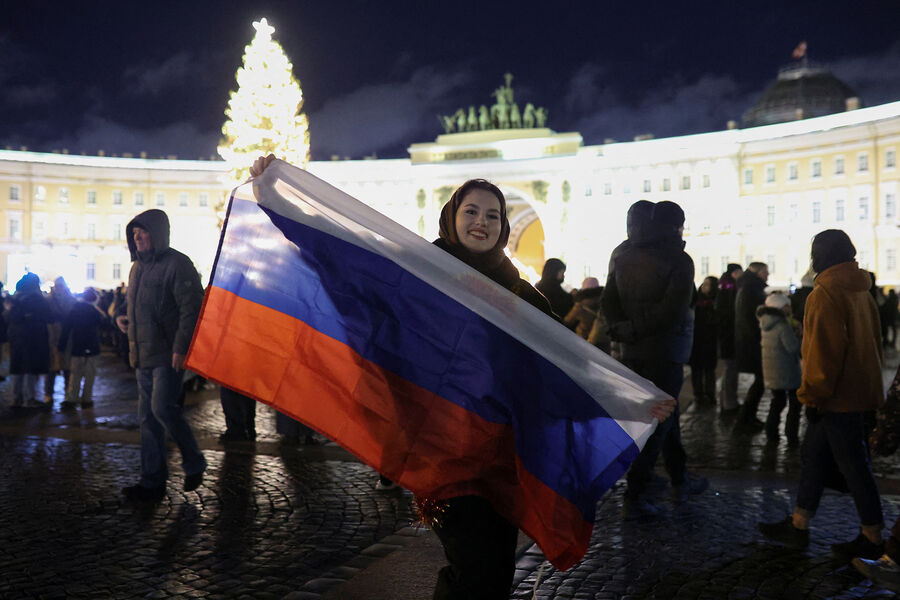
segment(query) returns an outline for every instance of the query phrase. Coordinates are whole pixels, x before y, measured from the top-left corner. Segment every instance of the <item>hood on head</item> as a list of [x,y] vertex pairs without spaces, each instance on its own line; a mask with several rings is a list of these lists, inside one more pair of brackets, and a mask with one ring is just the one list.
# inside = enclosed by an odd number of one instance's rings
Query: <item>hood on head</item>
[[815,286],[837,287],[854,292],[868,292],[872,285],[872,278],[869,272],[858,267],[857,261],[851,261],[849,262],[843,262],[828,268],[822,272],[818,274],[815,280]]
[[133,237],[133,229],[137,226],[149,232],[153,248],[153,254],[158,255],[169,249],[169,242],[170,230],[169,219],[164,211],[157,209],[149,209],[133,218],[126,226],[126,238],[132,261],[136,261],[138,257],[135,243]]
[[652,202],[645,200],[640,200],[632,204],[628,210],[626,220],[626,231],[628,239],[636,242],[640,242],[649,236],[650,223],[654,205]]
[[772,328],[781,320],[787,319],[785,315],[781,310],[760,304],[756,311],[756,315],[760,323],[761,330],[766,331]]

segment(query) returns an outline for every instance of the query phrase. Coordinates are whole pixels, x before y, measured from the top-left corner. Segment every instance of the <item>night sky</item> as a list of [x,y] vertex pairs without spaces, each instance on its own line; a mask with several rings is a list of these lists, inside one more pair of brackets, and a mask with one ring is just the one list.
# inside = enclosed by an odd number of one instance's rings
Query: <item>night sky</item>
[[140,153],[196,158],[214,156],[228,99],[245,48],[255,32],[250,23],[265,15],[292,62],[305,97],[304,111],[309,117],[313,158],[406,157],[408,144],[431,141],[443,131],[436,117],[470,105],[491,104],[491,92],[503,83],[503,73],[512,72],[517,103],[547,107],[552,130],[581,132],[587,145],[649,133],[659,137],[724,129],[729,118],[739,121],[802,40],[807,40],[809,59],[824,63],[857,92],[866,106],[900,100],[900,0],[709,2],[467,2],[419,2],[319,0],[286,2],[127,2],[51,2],[0,2],[0,146],[45,151]]

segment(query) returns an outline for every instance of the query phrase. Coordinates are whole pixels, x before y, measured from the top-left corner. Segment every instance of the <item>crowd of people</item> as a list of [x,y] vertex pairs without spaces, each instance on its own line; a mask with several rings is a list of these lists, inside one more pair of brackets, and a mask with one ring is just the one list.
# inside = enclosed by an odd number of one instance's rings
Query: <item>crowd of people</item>
[[[717,410],[737,437],[764,434],[770,443],[778,443],[785,408],[784,438],[789,447],[801,445],[801,418],[806,413],[796,507],[784,520],[757,525],[763,536],[795,548],[808,545],[810,525],[825,486],[840,485],[853,496],[860,519],[860,533],[854,540],[831,547],[869,577],[900,588],[900,523],[887,543],[882,539],[883,513],[869,458],[870,448],[895,450],[897,414],[876,412],[886,400],[881,379],[884,345],[894,345],[898,298],[893,289],[885,295],[874,286],[874,276],[858,267],[852,242],[842,230],[826,230],[812,240],[810,269],[797,290],[769,290],[766,263],[730,264],[720,277],[706,275],[697,289],[693,262],[685,251],[683,210],[675,202],[637,202],[628,210],[625,240],[611,253],[606,284],[590,276],[573,292],[564,287],[566,265],[559,258],[548,259],[534,288],[523,279],[504,252],[510,232],[503,192],[486,180],[470,180],[457,189],[441,212],[437,246],[509,290],[651,382],[674,399],[655,404],[650,411],[660,422],[627,472],[623,506],[624,518],[657,519],[664,515],[648,493],[660,455],[675,503],[705,491],[710,482],[687,471],[687,456],[681,441],[679,398],[688,366],[696,410]],[[169,246],[169,217],[154,208],[135,217],[125,228],[133,263],[127,284],[109,292],[89,289],[75,296],[60,277],[45,295],[35,274],[25,274],[5,301],[0,341],[9,341],[12,407],[52,407],[56,379],[61,374],[66,388],[61,410],[90,409],[100,343],[110,346],[136,370],[141,443],[140,480],[122,491],[127,501],[152,502],[163,498],[168,477],[167,435],[180,449],[186,492],[198,488],[207,464],[182,411],[184,361],[204,296],[199,276],[188,257]],[[470,495],[446,499],[417,498],[418,505],[432,507],[433,524],[450,564],[440,572],[434,598],[507,598],[515,567],[516,527],[483,497]],[[221,398],[227,426],[221,442],[255,440],[255,401],[223,387]],[[314,443],[313,430],[282,416],[277,429],[292,443]],[[760,401],[767,389],[772,394],[765,420],[758,418]],[[753,379],[742,400],[737,397],[740,374]],[[271,161],[272,156],[258,159],[250,173],[258,177]],[[382,476],[376,489],[393,490],[397,485]],[[900,375],[889,392],[900,403]],[[36,396],[39,375],[44,375],[43,402]]]

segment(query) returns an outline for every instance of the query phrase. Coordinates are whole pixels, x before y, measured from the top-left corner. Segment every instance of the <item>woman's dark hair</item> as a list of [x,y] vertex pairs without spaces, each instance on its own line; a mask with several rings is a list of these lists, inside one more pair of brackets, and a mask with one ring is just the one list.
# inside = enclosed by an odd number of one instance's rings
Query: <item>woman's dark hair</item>
[[494,250],[503,250],[508,242],[510,231],[506,210],[506,200],[501,190],[495,185],[485,179],[471,179],[462,184],[453,194],[442,210],[439,223],[439,237],[446,240],[453,245],[459,245],[459,239],[457,234],[455,221],[457,212],[467,194],[474,190],[479,189],[489,192],[497,198],[500,206],[501,230],[499,238]]

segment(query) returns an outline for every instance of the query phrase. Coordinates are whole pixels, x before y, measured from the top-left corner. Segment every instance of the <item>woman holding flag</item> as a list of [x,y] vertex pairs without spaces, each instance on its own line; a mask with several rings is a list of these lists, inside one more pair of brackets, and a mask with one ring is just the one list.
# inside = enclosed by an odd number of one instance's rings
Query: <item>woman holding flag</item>
[[[434,595],[434,599],[481,599],[508,598],[515,569],[515,553],[519,527],[512,523],[487,499],[479,495],[463,495],[447,499],[416,498],[424,520],[432,527],[441,541],[450,565],[440,570]],[[505,197],[498,187],[483,179],[474,179],[468,181],[455,191],[448,203],[443,207],[439,223],[439,237],[434,244],[553,318],[558,319],[553,313],[546,298],[519,275],[518,271],[504,252],[510,233]],[[674,401],[666,400],[654,404],[651,410],[652,417],[663,420],[674,410]],[[276,157],[270,155],[258,158],[249,171],[253,177],[260,175]]]

